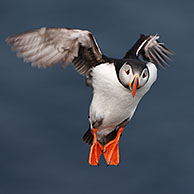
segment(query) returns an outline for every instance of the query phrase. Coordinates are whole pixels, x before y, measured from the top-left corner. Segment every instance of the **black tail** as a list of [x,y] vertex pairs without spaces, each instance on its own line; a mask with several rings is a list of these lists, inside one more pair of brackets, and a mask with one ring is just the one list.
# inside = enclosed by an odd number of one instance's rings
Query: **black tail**
[[104,145],[108,143],[110,141],[116,138],[118,130],[116,129],[114,130],[110,133],[102,138],[101,138],[100,142]]
[[93,141],[93,135],[90,128],[85,132],[85,133],[82,138],[83,141],[88,144],[91,145]]
[[[102,138],[101,138],[99,142],[104,145],[108,143],[110,141],[116,138],[117,132],[118,130],[116,129],[110,133],[106,136]],[[90,128],[85,132],[85,133],[82,138],[82,140],[86,143],[90,145],[92,145],[93,139],[93,135]]]

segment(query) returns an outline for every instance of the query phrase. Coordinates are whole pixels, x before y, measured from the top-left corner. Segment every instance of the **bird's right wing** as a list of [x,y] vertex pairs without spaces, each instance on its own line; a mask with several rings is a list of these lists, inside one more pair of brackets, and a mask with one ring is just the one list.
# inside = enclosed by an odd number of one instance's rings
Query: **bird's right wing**
[[72,62],[75,68],[80,74],[85,75],[88,73],[91,68],[95,66],[104,61],[102,57],[102,54],[91,32],[84,30],[73,29],[61,28],[42,28],[30,32],[24,33],[18,35],[12,36],[6,39],[7,43],[12,46],[13,50],[17,51],[17,56],[23,57],[25,62],[32,62],[32,66],[36,66],[45,68],[57,64],[58,62],[62,62],[62,66],[64,67]]

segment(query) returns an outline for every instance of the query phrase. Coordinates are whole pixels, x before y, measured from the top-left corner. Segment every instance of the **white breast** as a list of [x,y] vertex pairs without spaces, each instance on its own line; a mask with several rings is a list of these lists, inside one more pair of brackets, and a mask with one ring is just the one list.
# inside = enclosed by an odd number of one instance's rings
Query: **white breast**
[[92,127],[92,122],[97,121],[103,119],[102,125],[98,129],[98,134],[97,132],[98,139],[108,134],[112,131],[122,122],[129,117],[131,119],[139,102],[142,97],[149,89],[152,84],[155,80],[151,80],[152,83],[148,83],[141,89],[137,92],[135,97],[133,98],[131,93],[129,89],[125,88],[118,80],[116,73],[114,64],[105,63],[95,67],[92,72],[92,76],[93,78],[92,82],[93,92],[93,98],[90,107],[90,117],[91,129]]

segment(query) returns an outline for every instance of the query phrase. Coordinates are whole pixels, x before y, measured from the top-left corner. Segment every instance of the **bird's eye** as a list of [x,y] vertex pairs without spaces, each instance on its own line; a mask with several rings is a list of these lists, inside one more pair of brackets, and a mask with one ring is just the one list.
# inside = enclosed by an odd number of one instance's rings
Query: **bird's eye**
[[130,72],[129,68],[126,72],[126,73],[128,76]]
[[147,71],[144,71],[143,75],[142,76],[143,78],[147,77]]

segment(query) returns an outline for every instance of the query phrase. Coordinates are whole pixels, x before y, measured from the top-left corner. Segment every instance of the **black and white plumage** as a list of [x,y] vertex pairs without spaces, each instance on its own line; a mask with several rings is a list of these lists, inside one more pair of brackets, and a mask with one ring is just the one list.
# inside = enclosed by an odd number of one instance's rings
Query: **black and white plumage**
[[[167,63],[166,59],[169,59],[169,54],[173,53],[158,41],[159,36],[141,35],[137,41],[125,55],[123,59],[110,58],[102,54],[101,50],[98,46],[92,33],[86,30],[82,30],[61,28],[43,28],[7,38],[7,43],[11,45],[13,49],[17,51],[19,57],[23,57],[25,62],[32,62],[32,65],[45,68],[61,62],[63,67],[72,62],[76,70],[81,74],[85,76],[87,85],[91,86],[93,93],[93,98],[90,106],[89,115],[90,127],[83,137],[83,139],[86,143],[91,144],[93,139],[92,130],[94,128],[98,128],[97,135],[98,142],[105,144],[116,137],[117,130],[120,126],[125,127],[132,117],[140,100],[150,88],[157,78],[157,69],[158,65],[163,66]],[[140,55],[145,60],[139,60]]]

